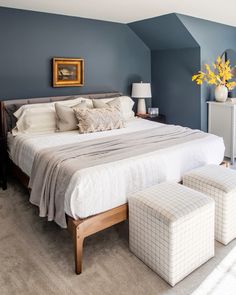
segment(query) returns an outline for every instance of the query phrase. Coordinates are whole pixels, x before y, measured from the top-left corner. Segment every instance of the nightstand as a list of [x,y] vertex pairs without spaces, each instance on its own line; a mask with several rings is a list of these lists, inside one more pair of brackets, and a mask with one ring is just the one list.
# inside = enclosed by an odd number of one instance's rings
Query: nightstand
[[148,120],[160,123],[164,123],[166,122],[166,118],[165,115],[159,114],[159,115],[155,117],[151,117],[147,114],[145,115],[137,114],[137,118],[138,117]]
[[7,189],[7,160],[6,143],[6,139],[1,137],[0,138],[0,188],[1,186],[3,190]]

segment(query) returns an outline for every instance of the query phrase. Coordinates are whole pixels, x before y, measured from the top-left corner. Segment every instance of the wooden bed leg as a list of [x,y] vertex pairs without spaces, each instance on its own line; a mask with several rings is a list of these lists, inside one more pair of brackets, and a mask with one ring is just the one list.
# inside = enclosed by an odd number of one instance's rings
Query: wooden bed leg
[[83,251],[84,237],[82,229],[81,230],[80,225],[77,225],[73,224],[73,229],[72,227],[73,235],[74,244],[75,262],[75,272],[77,275],[81,274],[82,270],[82,263]]
[[81,274],[82,270],[82,265],[83,243],[85,238],[114,225],[121,222],[126,220],[128,217],[128,208],[127,204],[125,204],[93,216],[83,219],[74,220],[72,217],[67,216],[67,226],[69,231],[72,235],[74,243],[75,263],[75,270],[76,274]]
[[75,270],[76,274],[81,274],[82,270],[82,265],[83,247],[84,237],[82,232],[79,227],[79,225],[78,225],[75,230],[74,245],[75,249]]

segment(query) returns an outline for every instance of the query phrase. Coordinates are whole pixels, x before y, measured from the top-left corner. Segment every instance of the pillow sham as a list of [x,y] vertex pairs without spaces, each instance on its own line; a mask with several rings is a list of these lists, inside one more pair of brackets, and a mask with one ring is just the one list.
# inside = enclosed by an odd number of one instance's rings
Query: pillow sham
[[133,118],[134,118],[134,113],[132,109],[134,105],[134,102],[130,97],[126,96],[119,96],[121,97],[113,98],[97,99],[93,99],[93,106],[96,108],[100,108],[115,107],[119,109],[120,109],[125,121],[129,120]]
[[90,133],[95,132],[115,129],[119,129],[125,127],[124,120],[122,115],[120,111],[113,107],[108,107],[110,108],[100,108],[88,109],[74,108],[74,111],[79,123],[78,122],[79,132],[82,133]]
[[64,132],[66,131],[70,131],[78,129],[78,125],[77,127],[78,122],[74,112],[74,108],[87,108],[88,104],[87,106],[86,100],[82,101],[78,104],[72,107],[66,106],[62,104],[58,103],[55,103],[56,117],[57,132],[58,131]]
[[73,106],[79,103],[84,99],[88,104],[92,105],[92,100],[81,97],[75,99],[62,101],[46,103],[28,104],[21,107],[13,114],[17,118],[16,127],[12,130],[12,134],[15,136],[20,133],[34,133],[55,132],[56,130],[56,117],[55,104],[57,103],[61,105],[69,106]]
[[14,136],[20,133],[32,133],[51,132],[55,132],[56,126],[56,116],[54,104],[46,107],[40,107],[42,106],[30,108],[26,108],[23,110],[18,111],[14,113],[15,117],[18,119],[16,123],[16,127],[11,131]]

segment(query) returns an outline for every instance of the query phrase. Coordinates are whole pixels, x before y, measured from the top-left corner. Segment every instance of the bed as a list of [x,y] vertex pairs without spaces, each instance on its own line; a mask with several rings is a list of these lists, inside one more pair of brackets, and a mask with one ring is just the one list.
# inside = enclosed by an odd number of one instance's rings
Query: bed
[[[216,136],[196,131],[187,130],[189,139],[182,140],[183,135],[176,141],[176,132],[172,144],[164,145],[159,150],[153,149],[144,150],[140,149],[140,153],[131,145],[125,149],[122,157],[117,157],[118,151],[109,161],[102,158],[95,166],[91,165],[87,166],[73,174],[64,193],[65,197],[63,201],[63,213],[66,217],[66,224],[73,237],[75,248],[75,268],[78,275],[82,270],[82,254],[84,238],[101,230],[123,221],[128,218],[127,201],[127,196],[134,192],[163,181],[180,181],[183,173],[197,167],[208,164],[221,164],[224,154],[224,144],[222,139]],[[24,185],[28,186],[36,155],[40,155],[47,150],[52,154],[63,145],[75,145],[84,149],[89,148],[95,144],[106,142],[119,138],[124,138],[127,145],[131,140],[132,136],[136,136],[135,143],[142,138],[144,147],[146,140],[146,136],[153,133],[153,139],[157,133],[163,135],[169,130],[179,132],[180,128],[167,126],[162,124],[138,118],[128,121],[126,128],[88,134],[78,135],[78,131],[47,134],[24,134],[14,137],[9,133],[15,125],[15,120],[12,114],[24,104],[71,99],[76,96],[7,101],[1,102],[1,134],[7,139],[9,156],[13,171],[21,180]],[[88,94],[88,98],[118,97],[121,93],[103,93],[101,94]],[[131,148],[135,150],[133,154],[128,154]],[[65,224],[56,221],[61,227]]]

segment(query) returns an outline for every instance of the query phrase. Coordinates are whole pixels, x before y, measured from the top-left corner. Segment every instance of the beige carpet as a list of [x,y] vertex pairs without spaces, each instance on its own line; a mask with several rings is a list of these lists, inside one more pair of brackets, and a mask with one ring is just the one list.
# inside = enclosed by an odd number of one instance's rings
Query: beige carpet
[[225,293],[221,292],[225,282],[229,287],[229,279],[233,285],[236,281],[236,252],[236,240],[226,247],[216,243],[216,256],[173,288],[167,284],[133,255],[129,252],[127,222],[109,229],[88,238],[85,242],[83,266],[83,274],[78,276],[74,274],[74,266],[72,240],[66,230],[62,230],[53,223],[49,223],[37,216],[37,209],[28,202],[28,194],[17,182],[11,181],[7,191],[0,190],[0,290],[0,295],[23,294],[73,294],[84,295],[91,294],[95,295],[100,294],[145,294],[149,295],[166,294],[184,294],[227,294],[236,294],[236,286]]

